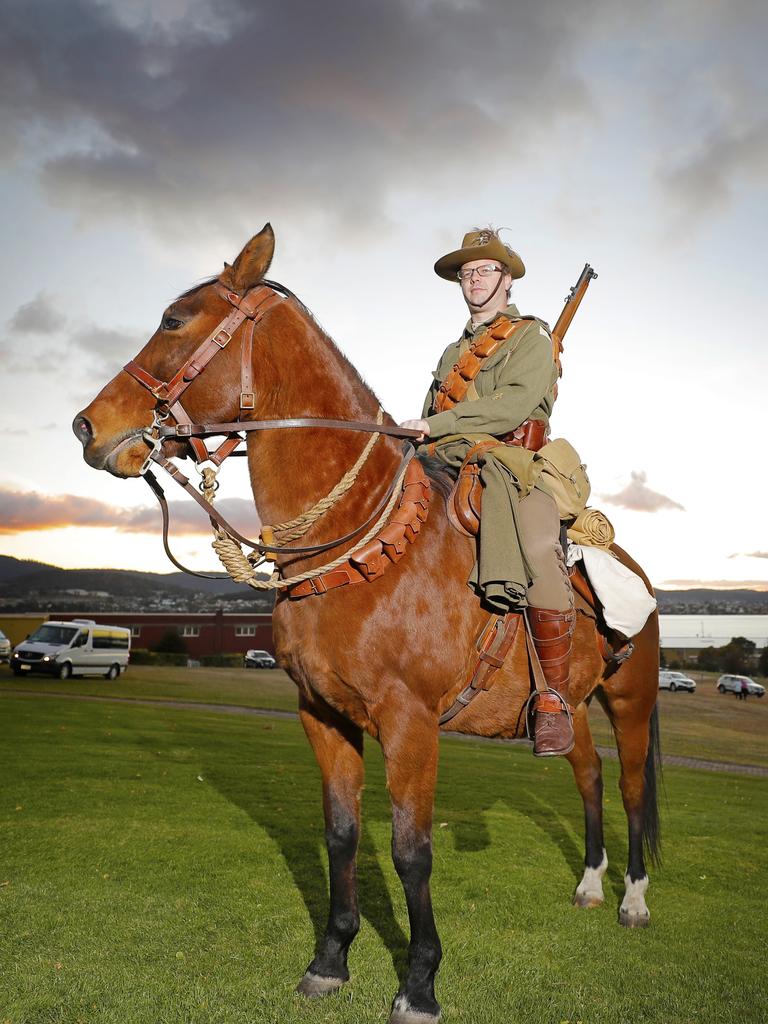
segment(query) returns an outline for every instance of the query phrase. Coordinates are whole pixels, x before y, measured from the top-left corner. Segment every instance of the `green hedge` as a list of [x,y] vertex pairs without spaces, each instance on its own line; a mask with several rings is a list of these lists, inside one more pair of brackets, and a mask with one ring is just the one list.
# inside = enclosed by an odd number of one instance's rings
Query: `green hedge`
[[188,658],[188,654],[174,653],[160,653],[139,648],[133,648],[130,653],[130,663],[136,665],[161,665],[186,666]]
[[194,661],[205,667],[242,667],[244,658],[243,653],[229,653],[214,655],[206,655],[196,658],[187,654],[164,652],[158,652],[140,648],[133,648],[130,653],[130,662],[135,665],[168,665],[186,667],[188,661]]
[[202,667],[242,667],[244,660],[244,654],[221,654],[217,655],[208,655],[202,656],[198,659]]

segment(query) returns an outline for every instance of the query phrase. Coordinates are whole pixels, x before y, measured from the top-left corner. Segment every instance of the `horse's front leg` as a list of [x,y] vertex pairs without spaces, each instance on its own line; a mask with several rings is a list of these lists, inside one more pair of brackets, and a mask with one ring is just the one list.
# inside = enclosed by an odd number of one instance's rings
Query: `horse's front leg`
[[330,908],[327,926],[314,957],[297,988],[301,994],[312,997],[325,995],[336,990],[349,979],[346,956],[360,925],[357,895],[356,862],[360,822],[360,798],[364,779],[362,730],[329,710],[311,705],[301,696],[300,701],[300,717],[319,764],[323,782],[323,799],[330,882]]
[[435,998],[434,983],[442,953],[433,915],[429,885],[432,866],[432,819],[438,757],[438,728],[436,718],[419,707],[400,706],[386,721],[380,723],[380,734],[393,813],[392,851],[393,861],[404,889],[411,932],[407,973],[393,1004],[389,1024],[428,1024],[439,1019],[441,1009]]

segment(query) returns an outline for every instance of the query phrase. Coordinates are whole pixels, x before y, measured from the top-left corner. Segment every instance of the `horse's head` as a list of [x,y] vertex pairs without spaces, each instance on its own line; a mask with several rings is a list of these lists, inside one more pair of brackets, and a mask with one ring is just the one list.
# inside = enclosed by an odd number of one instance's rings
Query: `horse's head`
[[[165,414],[174,404],[175,387],[170,394],[162,387],[172,382],[182,368],[187,368],[178,386],[183,388],[183,409],[193,421],[225,421],[237,419],[240,406],[240,371],[242,338],[249,321],[234,330],[231,345],[223,335],[224,346],[212,345],[216,357],[199,377],[194,363],[187,365],[200,346],[233,311],[236,303],[262,280],[269,267],[274,251],[274,233],[268,224],[247,243],[232,265],[227,264],[219,277],[180,296],[163,313],[159,327],[133,361],[107,384],[97,396],[73,421],[73,430],[83,446],[84,459],[94,468],[104,469],[119,477],[138,476],[150,449],[143,433],[151,426],[156,411]],[[185,442],[173,442],[162,446],[167,455],[186,455]]]

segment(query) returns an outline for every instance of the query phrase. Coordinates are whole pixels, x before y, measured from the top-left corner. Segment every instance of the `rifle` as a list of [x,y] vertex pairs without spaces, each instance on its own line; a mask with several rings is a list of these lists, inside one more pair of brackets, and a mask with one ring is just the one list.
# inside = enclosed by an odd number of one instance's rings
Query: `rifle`
[[[560,354],[564,351],[563,339],[592,279],[599,276],[587,262],[577,282],[571,289],[569,294],[566,298],[564,307],[552,331],[552,335],[554,351],[554,360],[558,369],[558,377],[562,377],[562,369]],[[557,384],[554,391],[557,395]]]

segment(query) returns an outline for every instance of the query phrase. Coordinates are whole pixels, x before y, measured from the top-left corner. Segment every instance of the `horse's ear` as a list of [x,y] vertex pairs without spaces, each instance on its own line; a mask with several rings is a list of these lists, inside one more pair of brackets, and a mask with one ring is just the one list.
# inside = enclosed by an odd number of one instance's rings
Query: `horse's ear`
[[225,264],[220,280],[224,286],[241,294],[261,281],[269,269],[274,253],[275,239],[271,225],[267,223],[260,232],[247,243],[235,260],[233,265]]

